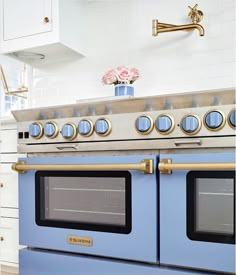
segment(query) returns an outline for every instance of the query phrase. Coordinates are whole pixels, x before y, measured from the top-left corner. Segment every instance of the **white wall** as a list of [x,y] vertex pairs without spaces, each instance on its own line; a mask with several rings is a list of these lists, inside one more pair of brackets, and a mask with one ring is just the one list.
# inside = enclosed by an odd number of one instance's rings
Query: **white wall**
[[152,19],[156,18],[161,22],[176,24],[186,24],[192,22],[188,16],[188,5],[194,6],[197,0],[176,0],[88,0],[88,21],[84,27],[88,35],[88,55],[73,62],[52,65],[40,70],[35,69],[33,74],[32,101],[32,107],[71,103],[78,99],[108,96],[114,96],[113,86],[105,86],[101,85],[101,79],[105,71],[120,65],[137,67],[140,71],[142,76],[135,84],[135,96],[145,96],[158,94],[235,87],[235,69],[236,65],[235,52],[236,45],[235,40],[235,0],[208,0],[199,2],[199,8],[204,12],[204,18],[201,23],[205,29],[205,37],[200,37],[198,31],[188,32],[159,33],[158,37],[152,37]]

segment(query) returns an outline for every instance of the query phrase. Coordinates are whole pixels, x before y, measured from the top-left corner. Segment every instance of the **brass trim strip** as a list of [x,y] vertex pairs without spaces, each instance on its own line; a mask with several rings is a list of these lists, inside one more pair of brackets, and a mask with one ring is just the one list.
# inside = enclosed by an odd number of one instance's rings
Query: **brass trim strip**
[[137,170],[142,172],[145,174],[152,174],[154,173],[154,169],[153,160],[151,159],[145,159],[140,162],[141,163],[137,163],[125,164],[127,163],[121,164],[89,164],[27,164],[23,161],[20,161],[12,164],[12,170],[16,171],[23,174],[24,173],[30,170],[38,170],[38,171],[42,170],[46,171],[50,170],[54,170],[58,171],[63,170],[70,171],[75,170],[79,171],[84,170],[82,171],[97,170],[95,171],[104,170],[112,171],[127,170]]
[[172,170],[233,170],[236,168],[236,164],[234,163],[172,163],[172,160],[170,159],[161,159],[158,165],[158,168],[161,174],[171,174],[172,172]]

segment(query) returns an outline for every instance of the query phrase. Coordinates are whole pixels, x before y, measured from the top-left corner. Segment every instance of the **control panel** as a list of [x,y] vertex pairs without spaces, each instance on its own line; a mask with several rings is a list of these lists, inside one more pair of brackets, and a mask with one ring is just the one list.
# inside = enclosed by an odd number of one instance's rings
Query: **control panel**
[[162,111],[151,111],[136,113],[112,114],[101,116],[94,115],[87,117],[56,118],[51,120],[27,121],[18,123],[18,142],[24,144],[33,144],[75,142],[107,141],[151,139],[179,138],[198,137],[224,136],[235,135],[236,119],[236,110],[234,105],[223,105],[218,108],[212,109],[206,107],[178,109]]

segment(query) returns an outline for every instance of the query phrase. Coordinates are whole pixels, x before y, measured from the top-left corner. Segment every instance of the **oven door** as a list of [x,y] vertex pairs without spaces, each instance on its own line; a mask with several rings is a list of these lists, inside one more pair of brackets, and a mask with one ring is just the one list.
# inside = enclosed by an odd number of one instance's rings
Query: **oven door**
[[158,262],[157,247],[157,195],[157,176],[155,172],[142,173],[144,159],[152,160],[155,168],[157,164],[157,156],[140,156],[80,157],[29,158],[23,159],[26,169],[25,173],[19,174],[20,234],[20,244],[34,247],[120,258],[151,262]]
[[[226,272],[235,272],[235,171],[227,169],[227,165],[234,166],[235,158],[234,153],[218,153],[216,154],[183,154],[161,155],[160,159],[171,159],[172,164],[179,164],[184,167],[184,163],[191,166],[196,165],[195,169],[200,165],[205,163],[206,167],[202,170],[172,170],[170,174],[160,174],[160,262],[164,264]],[[217,168],[217,162],[223,163],[226,168]],[[206,169],[209,164],[210,169]]]

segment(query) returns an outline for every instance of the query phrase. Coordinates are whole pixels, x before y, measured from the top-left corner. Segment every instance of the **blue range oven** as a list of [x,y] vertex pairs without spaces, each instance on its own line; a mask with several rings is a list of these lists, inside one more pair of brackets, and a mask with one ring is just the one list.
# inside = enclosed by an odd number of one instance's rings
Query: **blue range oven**
[[17,111],[13,112],[18,128],[18,152],[28,154],[13,165],[13,169],[19,172],[19,204],[20,244],[28,247],[20,251],[20,275],[71,275],[75,274],[92,275],[120,274],[125,275],[141,274],[150,275],[235,274],[235,136],[236,122],[235,89],[224,89],[217,91],[209,91],[138,98],[118,98],[110,100],[91,100],[79,102],[75,104]]
[[[165,154],[161,154],[160,159],[169,160],[181,170],[172,170],[170,174],[160,174],[160,264],[186,267],[223,272],[235,273],[235,260],[236,256],[235,251],[235,170],[223,170],[217,166],[217,163],[225,164],[229,166],[235,162],[235,156],[234,152],[228,153],[207,153]],[[199,166],[199,169],[190,170],[193,165]],[[185,169],[183,163],[187,164]]]
[[[157,202],[158,192],[157,174],[153,170],[147,173],[141,171],[145,165],[145,159],[155,167],[157,166],[157,156],[143,155],[136,156],[90,157],[38,157],[21,159],[30,170],[19,175],[20,219],[20,244],[32,247],[102,256],[148,262],[158,263],[158,228],[157,224],[158,214]],[[112,171],[108,170],[111,166]]]

